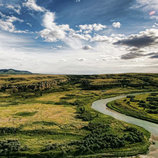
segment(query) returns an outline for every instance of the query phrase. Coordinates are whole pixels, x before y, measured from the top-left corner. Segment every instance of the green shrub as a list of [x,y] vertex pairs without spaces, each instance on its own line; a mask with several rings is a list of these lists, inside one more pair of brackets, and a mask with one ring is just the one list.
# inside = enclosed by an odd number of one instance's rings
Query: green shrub
[[1,127],[0,130],[0,135],[9,134],[15,134],[19,132],[20,131],[19,128],[9,127]]
[[0,153],[7,154],[9,153],[16,152],[20,151],[20,144],[18,140],[3,140],[5,141],[0,141]]

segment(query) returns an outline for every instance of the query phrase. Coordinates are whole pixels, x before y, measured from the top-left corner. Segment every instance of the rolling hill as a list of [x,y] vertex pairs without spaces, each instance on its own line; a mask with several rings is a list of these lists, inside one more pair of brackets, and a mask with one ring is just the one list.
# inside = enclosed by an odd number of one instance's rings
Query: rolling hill
[[0,69],[0,74],[32,74],[32,73],[28,71],[24,71],[12,69]]

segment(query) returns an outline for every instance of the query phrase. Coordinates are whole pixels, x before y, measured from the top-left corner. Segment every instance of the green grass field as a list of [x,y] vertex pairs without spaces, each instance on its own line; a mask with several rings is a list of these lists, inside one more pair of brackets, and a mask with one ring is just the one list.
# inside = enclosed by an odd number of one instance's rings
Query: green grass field
[[[64,76],[42,75],[1,75],[0,78],[0,155],[8,155],[18,157],[57,157],[80,156],[84,157],[101,156],[129,156],[148,152],[150,134],[145,130],[139,127],[122,122],[105,115],[98,113],[91,108],[91,104],[96,100],[129,93],[149,91],[156,91],[158,74],[150,74],[145,78],[145,74],[140,75],[136,74],[123,74],[121,75],[105,75],[83,76]],[[137,84],[137,81],[142,84]]]

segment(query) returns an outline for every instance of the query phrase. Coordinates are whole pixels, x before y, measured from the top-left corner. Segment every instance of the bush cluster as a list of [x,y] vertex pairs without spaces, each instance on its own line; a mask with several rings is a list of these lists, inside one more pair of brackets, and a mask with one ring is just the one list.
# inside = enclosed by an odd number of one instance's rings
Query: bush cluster
[[5,141],[0,141],[0,153],[6,154],[14,152],[16,152],[20,151],[21,147],[20,149],[20,144],[18,140],[3,140]]

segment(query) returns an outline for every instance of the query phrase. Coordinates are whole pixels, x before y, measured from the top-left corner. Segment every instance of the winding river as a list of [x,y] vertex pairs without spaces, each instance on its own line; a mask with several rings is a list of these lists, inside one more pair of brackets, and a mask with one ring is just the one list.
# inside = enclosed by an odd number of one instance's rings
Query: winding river
[[152,137],[151,137],[155,144],[150,146],[150,149],[148,154],[146,155],[142,155],[139,157],[144,158],[158,158],[158,124],[152,123],[151,122],[139,119],[129,116],[122,114],[108,108],[107,108],[106,104],[112,101],[126,97],[128,95],[121,95],[123,96],[119,96],[111,98],[104,99],[96,101],[92,104],[92,108],[97,111],[104,114],[114,117],[116,119],[129,123],[137,125],[141,127],[142,127],[147,130],[151,133]]

